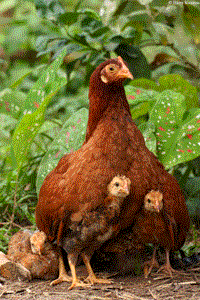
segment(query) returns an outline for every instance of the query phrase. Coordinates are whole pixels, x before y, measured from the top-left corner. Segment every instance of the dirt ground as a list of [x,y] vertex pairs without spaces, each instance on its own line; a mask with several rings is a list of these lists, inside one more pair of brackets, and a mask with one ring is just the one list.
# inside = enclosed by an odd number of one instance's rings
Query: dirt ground
[[[17,281],[13,282],[0,278],[0,299],[30,300],[34,299],[41,300],[60,300],[64,299],[77,300],[81,299],[88,300],[112,300],[116,299],[139,300],[169,300],[178,299],[189,300],[187,299],[196,300],[200,299],[200,266],[195,269],[177,274],[172,278],[166,277],[162,274],[153,273],[147,280],[142,276],[130,276],[115,278],[115,276],[110,276],[113,282],[111,285],[96,285],[83,288],[78,287],[68,292],[69,283],[62,283],[56,286],[50,286],[50,281],[35,280],[30,282]],[[100,275],[106,276],[109,274],[101,273]]]

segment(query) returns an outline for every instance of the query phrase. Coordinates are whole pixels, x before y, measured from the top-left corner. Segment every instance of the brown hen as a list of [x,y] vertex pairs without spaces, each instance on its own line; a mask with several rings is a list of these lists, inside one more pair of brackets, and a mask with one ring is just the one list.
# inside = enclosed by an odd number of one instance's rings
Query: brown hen
[[[96,278],[90,264],[90,259],[95,250],[99,248],[102,243],[109,239],[112,234],[118,232],[119,214],[124,198],[129,195],[130,187],[130,180],[124,176],[115,176],[108,186],[108,195],[102,204],[94,210],[90,211],[85,210],[81,210],[77,213],[71,214],[71,222],[67,231],[63,245],[63,247],[68,254],[68,260],[72,275],[72,279],[67,275],[64,266],[62,257],[60,254],[60,267],[59,278],[51,283],[56,284],[64,281],[68,281],[72,280],[72,284],[69,289],[71,289],[75,286],[84,286],[84,283],[78,281],[76,275],[75,267],[78,256],[81,253],[84,262],[88,271],[89,275],[87,279],[91,283],[110,283],[110,280]],[[47,237],[45,233],[41,231],[36,233],[31,239],[31,244],[32,250],[36,253],[40,254],[45,247],[45,244]]]
[[[156,250],[158,245],[160,245],[165,249],[166,253],[166,263],[158,270],[165,269],[171,277],[174,271],[170,265],[169,256],[170,250],[174,250],[175,246],[175,242],[176,234],[177,233],[175,220],[169,215],[165,211],[164,202],[162,193],[158,191],[151,190],[144,198],[144,205],[140,212],[136,216],[136,220],[134,224],[133,231],[133,238],[142,244],[145,243],[152,243],[154,246],[153,256],[151,260],[145,263],[145,278],[150,274],[153,267],[159,268],[159,265],[156,259]],[[147,265],[150,265],[149,269],[147,269]]]
[[178,249],[182,246],[189,228],[189,218],[187,209],[182,192],[175,178],[167,172],[154,154],[148,150],[145,144],[144,138],[132,119],[129,107],[122,82],[126,78],[133,78],[124,61],[119,57],[117,58],[108,60],[99,65],[91,76],[89,88],[89,116],[85,141],[83,145],[80,149],[61,158],[56,168],[50,172],[45,179],[40,190],[39,199],[36,209],[36,222],[39,229],[45,232],[49,240],[53,241],[56,240],[59,246],[64,247],[66,240],[66,235],[71,223],[71,217],[74,213],[78,213],[85,207],[86,211],[93,211],[103,203],[106,195],[107,185],[116,174],[123,174],[131,180],[131,186],[130,195],[124,200],[120,214],[119,230],[125,228],[132,224],[136,213],[142,207],[145,195],[152,189],[161,191],[165,200],[166,211],[174,218],[177,226],[177,238],[175,241],[175,248]]

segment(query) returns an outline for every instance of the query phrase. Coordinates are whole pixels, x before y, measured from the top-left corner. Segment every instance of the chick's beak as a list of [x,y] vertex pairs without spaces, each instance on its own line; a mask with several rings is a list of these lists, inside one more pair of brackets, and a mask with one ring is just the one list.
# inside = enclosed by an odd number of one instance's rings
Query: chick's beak
[[133,76],[127,67],[124,63],[121,57],[118,57],[118,59],[121,63],[122,64],[122,68],[119,70],[118,75],[117,73],[118,78],[126,79],[127,78],[131,78],[129,79],[133,80]]

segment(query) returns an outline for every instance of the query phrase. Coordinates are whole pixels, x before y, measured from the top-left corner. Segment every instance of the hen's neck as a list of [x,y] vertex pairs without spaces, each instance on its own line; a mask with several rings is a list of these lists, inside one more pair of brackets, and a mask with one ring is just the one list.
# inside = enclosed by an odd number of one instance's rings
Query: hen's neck
[[100,78],[95,78],[90,81],[89,94],[89,117],[87,127],[85,142],[86,143],[89,139],[93,133],[107,108],[112,108],[116,111],[119,109],[125,109],[131,116],[129,105],[125,93],[124,88],[121,82],[110,84],[106,84],[102,82]]

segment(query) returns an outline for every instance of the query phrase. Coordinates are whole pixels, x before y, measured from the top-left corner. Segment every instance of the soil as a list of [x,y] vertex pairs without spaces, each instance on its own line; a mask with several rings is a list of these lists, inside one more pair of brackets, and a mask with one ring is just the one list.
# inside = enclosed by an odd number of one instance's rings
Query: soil
[[50,286],[50,281],[35,280],[30,282],[16,281],[13,282],[0,278],[0,299],[30,300],[34,299],[41,300],[60,300],[64,299],[77,300],[113,300],[117,299],[138,300],[171,300],[176,299],[189,300],[187,299],[196,300],[200,299],[200,269],[199,267],[195,269],[175,274],[173,278],[166,277],[162,274],[156,273],[153,274],[146,280],[143,275],[139,276],[130,276],[118,277],[102,273],[97,275],[111,277],[113,283],[109,285],[95,285],[82,288],[78,287],[68,292],[69,283],[62,283],[56,286]]

